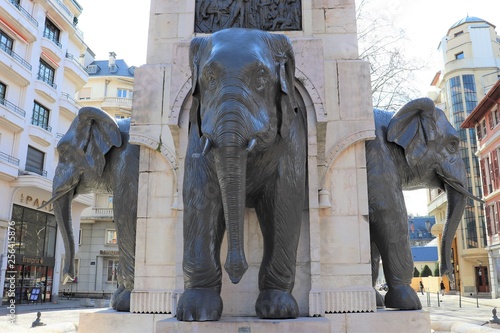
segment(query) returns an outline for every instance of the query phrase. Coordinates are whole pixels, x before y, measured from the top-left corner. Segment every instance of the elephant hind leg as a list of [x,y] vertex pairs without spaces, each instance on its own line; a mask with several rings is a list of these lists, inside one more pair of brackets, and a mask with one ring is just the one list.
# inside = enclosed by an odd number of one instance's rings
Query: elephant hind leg
[[380,254],[378,249],[375,243],[372,240],[371,245],[371,256],[372,278],[372,286],[374,287],[376,294],[376,303],[377,307],[384,307],[384,298],[375,288],[376,282],[378,278],[379,272],[380,258]]

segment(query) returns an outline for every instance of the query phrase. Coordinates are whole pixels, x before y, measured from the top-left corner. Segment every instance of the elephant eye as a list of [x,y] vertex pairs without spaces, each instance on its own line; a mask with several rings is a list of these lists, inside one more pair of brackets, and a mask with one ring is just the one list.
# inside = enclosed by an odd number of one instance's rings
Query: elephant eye
[[208,89],[210,90],[214,90],[216,88],[217,84],[217,82],[214,71],[210,69],[207,69],[204,74],[206,81],[208,85]]
[[454,140],[451,140],[447,147],[447,150],[451,153],[456,153],[458,151],[459,145],[459,141],[456,139],[452,139]]
[[255,77],[255,87],[257,91],[261,91],[265,88],[266,84],[268,78],[267,73],[265,69],[262,68],[258,70]]

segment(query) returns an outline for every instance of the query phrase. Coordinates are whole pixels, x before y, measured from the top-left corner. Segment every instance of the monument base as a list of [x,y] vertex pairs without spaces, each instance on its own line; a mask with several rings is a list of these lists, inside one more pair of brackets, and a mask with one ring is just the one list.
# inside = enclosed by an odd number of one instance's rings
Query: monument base
[[234,332],[243,333],[256,333],[260,332],[273,333],[289,332],[296,333],[308,332],[323,333],[342,333],[365,332],[377,333],[398,332],[427,333],[431,332],[431,326],[429,313],[424,311],[404,311],[380,310],[375,313],[354,313],[328,314],[323,317],[301,317],[297,319],[285,320],[264,320],[253,317],[223,317],[219,322],[179,322],[169,314],[142,314],[117,312],[113,310],[103,310],[93,313],[84,313],[80,314],[79,333],[111,332],[132,333],[138,332],[165,333],[203,332],[218,333]]

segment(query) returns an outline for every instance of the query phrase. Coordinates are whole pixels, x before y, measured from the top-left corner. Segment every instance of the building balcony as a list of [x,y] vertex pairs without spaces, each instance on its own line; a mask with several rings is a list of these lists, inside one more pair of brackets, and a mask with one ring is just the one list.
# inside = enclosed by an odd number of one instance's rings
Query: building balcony
[[11,181],[17,178],[19,171],[19,166],[20,160],[10,155],[0,151],[0,180],[9,181]]
[[43,37],[41,40],[41,45],[43,53],[45,53],[46,57],[50,59],[52,63],[59,63],[62,59],[63,55],[62,44],[58,41],[53,38],[49,35],[44,33]]
[[51,133],[52,129],[50,126],[41,124],[37,124],[36,122],[32,120],[32,124],[29,127],[29,135],[32,140],[37,143],[41,145],[46,147],[50,145],[52,141],[52,135]]
[[25,60],[20,56],[11,50],[7,48],[0,44],[0,71],[4,77],[5,76],[13,81],[18,85],[22,87],[28,86],[30,84],[31,76],[31,72],[32,66]]
[[54,103],[56,100],[57,94],[56,90],[58,86],[54,83],[47,80],[39,75],[38,75],[34,87],[36,92],[44,98],[51,103]]
[[48,15],[55,18],[62,18],[56,20],[61,25],[61,29],[69,31],[70,36],[76,35],[81,39],[83,39],[83,35],[81,31],[77,29],[76,25],[78,21],[74,14],[73,14],[72,10],[77,11],[81,13],[81,8],[78,4],[73,1],[69,8],[64,4],[62,0],[45,0],[48,5],[43,7],[46,8]]
[[492,57],[493,58],[488,58],[456,59],[452,60],[446,63],[444,72],[445,72],[447,77],[451,77],[449,75],[455,71],[467,69],[484,68],[496,68],[497,66],[496,59]]
[[66,53],[64,64],[64,74],[72,81],[76,84],[76,90],[78,90],[84,86],[87,82],[89,76],[86,70],[77,60],[72,54]]
[[5,99],[0,99],[0,124],[5,124],[8,129],[15,133],[22,131],[25,125],[25,118],[26,112],[14,104]]
[[0,21],[4,21],[4,22],[18,37],[27,43],[31,43],[35,41],[37,36],[38,28],[38,24],[37,20],[32,17],[27,10],[13,1],[9,0],[0,0]]
[[81,216],[81,220],[112,220],[113,218],[113,208],[103,208],[91,207],[93,208],[88,208],[83,211]]
[[114,111],[120,110],[131,111],[132,107],[132,98],[110,97],[105,97],[102,103],[101,108],[106,111],[107,111],[116,110]]
[[60,110],[69,118],[72,119],[77,115],[79,110],[81,107],[76,101],[75,99],[71,97],[68,93],[62,92],[59,101]]
[[19,175],[26,175],[35,174],[39,175],[43,177],[47,177],[47,171],[30,165],[25,165],[25,169],[23,170],[19,170]]

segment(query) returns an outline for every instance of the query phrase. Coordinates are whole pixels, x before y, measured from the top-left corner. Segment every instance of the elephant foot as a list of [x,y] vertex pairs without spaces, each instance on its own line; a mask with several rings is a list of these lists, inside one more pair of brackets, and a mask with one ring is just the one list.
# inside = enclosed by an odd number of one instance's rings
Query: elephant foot
[[223,307],[223,304],[219,292],[208,288],[196,288],[194,289],[188,289],[184,291],[179,301],[177,309],[177,320],[182,321],[216,321],[220,319]]
[[122,286],[120,286],[114,293],[111,298],[110,303],[110,305],[114,310],[122,312],[130,312],[130,304],[131,290],[127,289],[126,289]]
[[384,307],[384,296],[383,296],[376,290],[375,289],[376,297],[376,306],[379,307]]
[[394,308],[402,310],[417,310],[422,309],[421,303],[415,291],[408,285],[400,285],[398,286],[389,286],[389,290],[385,296],[385,304],[386,308]]
[[290,292],[279,290],[271,289],[269,290],[262,290],[259,295],[255,307],[257,316],[262,319],[284,319],[297,318],[299,315],[299,311],[297,302]]

